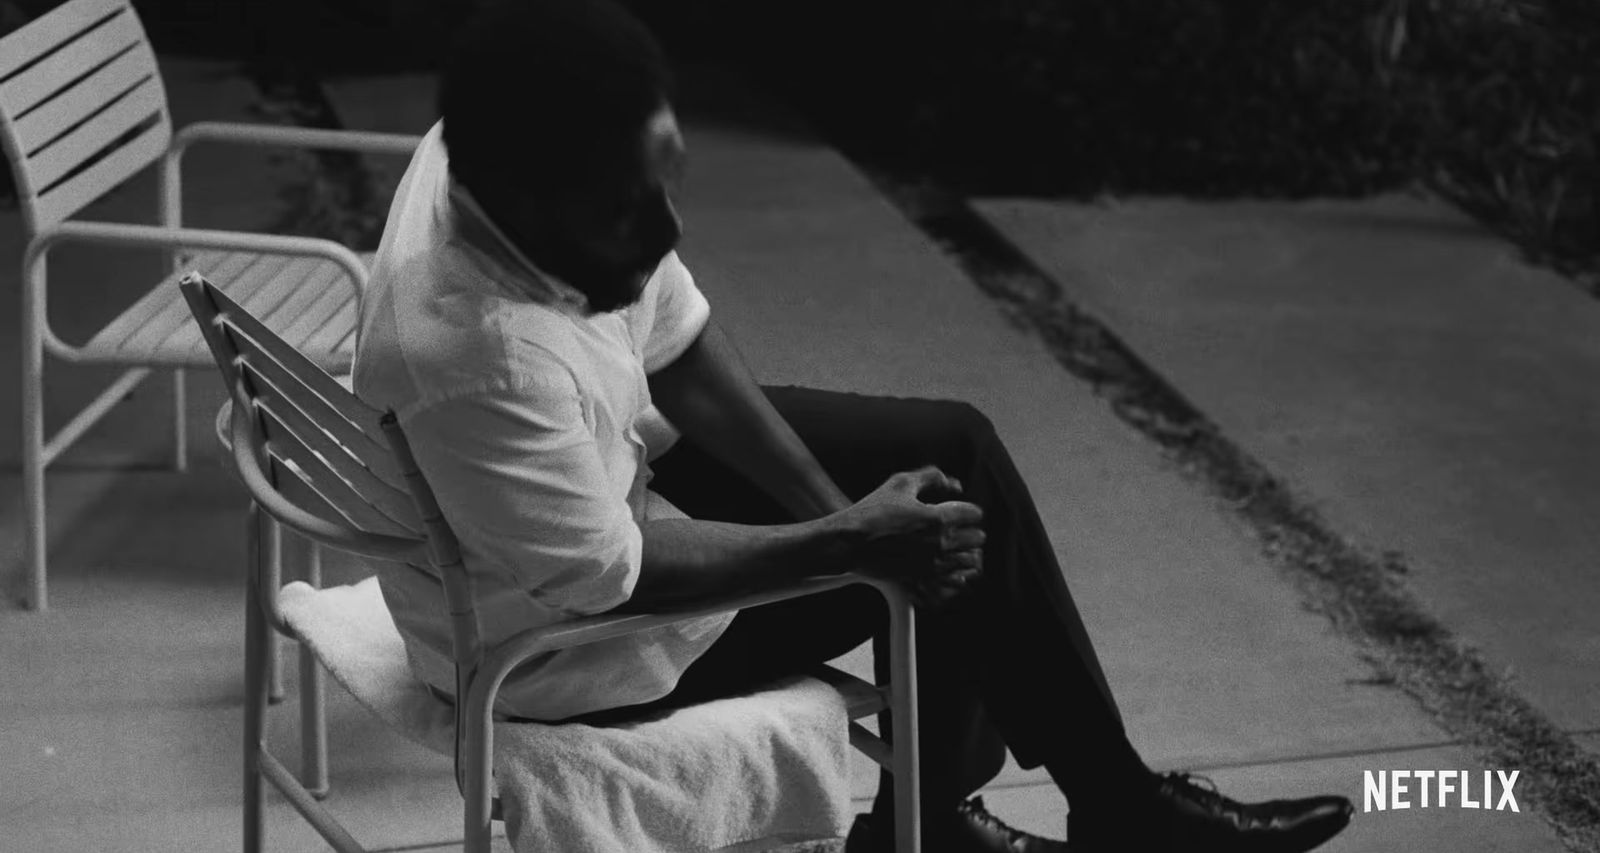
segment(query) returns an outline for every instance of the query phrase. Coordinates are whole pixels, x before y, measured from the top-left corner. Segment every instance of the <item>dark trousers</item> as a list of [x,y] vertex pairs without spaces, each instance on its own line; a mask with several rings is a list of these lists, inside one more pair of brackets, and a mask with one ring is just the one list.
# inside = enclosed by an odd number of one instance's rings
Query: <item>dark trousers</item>
[[[919,613],[917,644],[924,803],[930,813],[954,805],[994,777],[1002,767],[1007,746],[1022,767],[1047,766],[1074,805],[1081,805],[1070,779],[1084,778],[1084,795],[1103,789],[1106,780],[1144,771],[1126,737],[1120,715],[1027,488],[989,421],[972,406],[955,402],[871,397],[798,388],[767,388],[771,400],[842,489],[860,499],[894,473],[933,464],[962,483],[965,498],[985,510],[984,573],[959,598],[938,611]],[[724,695],[832,659],[871,639],[879,662],[887,661],[887,611],[877,591],[858,585],[815,596],[742,610],[719,640],[685,672],[674,693],[654,705],[672,706]],[[685,439],[653,464],[652,488],[694,518],[753,524],[782,523],[793,519],[757,487]],[[877,804],[886,808],[893,800],[881,785]]]

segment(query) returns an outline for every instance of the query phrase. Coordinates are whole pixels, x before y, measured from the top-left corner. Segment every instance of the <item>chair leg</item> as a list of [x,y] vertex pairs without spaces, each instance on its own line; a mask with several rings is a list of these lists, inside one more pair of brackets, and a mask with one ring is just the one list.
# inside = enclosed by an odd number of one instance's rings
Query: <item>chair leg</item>
[[892,716],[896,839],[896,853],[921,853],[919,730],[916,713],[917,701],[917,665],[915,649],[915,613],[903,597],[898,595],[891,603]]
[[47,545],[42,397],[38,379],[25,380],[23,394],[23,448],[24,558],[28,579],[27,607],[37,611],[48,610],[48,596],[46,576],[46,553]]
[[243,746],[243,803],[242,846],[245,853],[260,853],[264,848],[264,789],[260,756],[265,748],[265,722],[268,686],[268,665],[266,653],[272,632],[266,622],[261,606],[259,584],[263,548],[260,510],[252,501],[248,513],[248,569],[246,583],[245,694]]
[[[21,323],[22,350],[21,354],[22,466],[24,517],[24,564],[28,579],[27,607],[44,612],[48,607],[46,580],[46,525],[43,390],[43,345],[42,341],[43,305],[35,304],[32,287],[24,287]],[[44,262],[40,260],[33,273],[42,277]]]
[[186,370],[179,368],[173,371],[174,405],[174,470],[185,473],[188,469],[188,448]]
[[477,804],[470,788],[465,803],[465,831],[463,843],[463,853],[492,853],[492,823],[490,798],[488,794],[490,770],[486,767],[481,771],[485,779],[477,784],[483,792],[481,805]]
[[[320,664],[308,646],[300,644],[299,672],[301,724],[302,766],[301,774],[302,782],[311,794],[319,800],[328,797],[329,791],[324,680]],[[309,543],[304,581],[315,587],[321,587],[321,571],[320,546],[314,542]]]
[[[266,665],[268,673],[268,684],[267,699],[269,703],[275,705],[281,702],[285,695],[283,658],[280,639],[275,631],[269,631],[266,636]],[[275,585],[282,583],[282,527],[277,521],[262,514],[260,518],[265,527],[264,542],[266,551],[264,568],[269,570],[268,583]]]
[[463,850],[467,853],[490,853],[492,828],[492,722],[489,710],[468,708],[463,715],[458,716],[458,722],[466,727],[465,736],[459,746],[462,751],[460,758],[464,780],[464,833]]

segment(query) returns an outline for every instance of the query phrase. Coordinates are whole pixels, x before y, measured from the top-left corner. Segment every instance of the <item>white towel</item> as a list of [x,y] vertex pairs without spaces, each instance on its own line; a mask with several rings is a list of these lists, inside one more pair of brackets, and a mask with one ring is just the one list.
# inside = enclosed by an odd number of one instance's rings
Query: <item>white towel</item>
[[[804,840],[838,838],[850,816],[847,717],[842,697],[816,679],[797,678],[753,694],[714,701],[639,722],[603,727],[576,724],[496,723],[494,772],[511,845],[519,853],[614,851],[674,853],[759,850]],[[285,586],[279,599],[286,619],[334,677],[371,710],[415,741],[447,755],[453,750],[453,712],[409,672],[402,640],[384,605],[375,577],[353,585],[317,590],[299,581]]]
[[850,813],[845,707],[836,691],[815,679],[798,679],[762,692],[689,707],[651,721],[605,727],[497,724],[496,773],[512,845],[516,850],[633,851],[640,853],[720,850],[758,840],[794,840],[837,836]]

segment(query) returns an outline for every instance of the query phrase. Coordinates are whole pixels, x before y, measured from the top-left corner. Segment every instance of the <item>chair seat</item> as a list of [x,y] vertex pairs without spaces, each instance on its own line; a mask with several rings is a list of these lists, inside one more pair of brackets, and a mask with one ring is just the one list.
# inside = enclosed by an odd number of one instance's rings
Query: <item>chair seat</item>
[[[493,816],[505,820],[515,849],[544,849],[551,838],[565,838],[573,849],[660,849],[662,845],[613,844],[614,837],[681,840],[689,830],[673,821],[630,823],[627,832],[611,828],[604,809],[587,817],[578,813],[600,801],[625,813],[683,807],[685,796],[672,780],[697,779],[695,791],[707,798],[687,797],[719,827],[747,823],[754,839],[789,840],[773,833],[779,828],[799,838],[826,838],[848,816],[848,776],[841,759],[805,750],[827,742],[804,734],[818,707],[817,691],[830,689],[813,679],[797,678],[771,685],[770,692],[743,699],[723,700],[723,708],[743,707],[710,737],[704,711],[680,711],[611,738],[586,725],[497,724]],[[411,740],[446,756],[454,750],[454,708],[431,693],[409,670],[403,639],[389,614],[375,575],[352,585],[318,589],[298,580],[282,587],[279,608],[292,632],[309,646],[323,667],[368,710]],[[695,744],[663,752],[661,761],[638,761],[638,744],[683,743]],[[829,680],[851,712],[852,677],[835,671]],[[594,786],[592,764],[602,764],[629,784]],[[709,764],[750,787],[707,784]],[[775,724],[772,708],[807,708],[799,717],[785,710]],[[751,849],[766,849],[774,844],[752,844]]]
[[409,739],[447,756],[454,751],[454,709],[436,696],[410,671],[404,642],[387,609],[375,575],[352,585],[318,589],[298,580],[284,586],[279,598],[281,612],[296,636],[306,643],[328,672],[367,709]]
[[[341,266],[322,258],[267,255],[237,252],[201,252],[188,257],[180,268],[182,272],[199,271],[213,281],[224,283],[222,289],[302,353],[330,372],[347,371],[352,362],[359,307],[347,274]],[[176,283],[181,274],[175,273],[162,281],[98,333],[83,348],[84,360],[167,367],[209,367],[214,361]],[[370,266],[373,255],[366,252],[360,258]]]

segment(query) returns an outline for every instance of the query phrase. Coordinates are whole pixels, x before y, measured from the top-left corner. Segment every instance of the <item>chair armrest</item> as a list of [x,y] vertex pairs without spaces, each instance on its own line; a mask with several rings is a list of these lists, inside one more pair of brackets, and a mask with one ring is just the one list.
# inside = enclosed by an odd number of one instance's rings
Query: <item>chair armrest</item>
[[[504,680],[519,663],[545,651],[585,644],[694,618],[820,593],[856,583],[865,583],[877,589],[889,605],[892,666],[905,684],[897,689],[896,736],[908,743],[916,743],[915,729],[909,727],[916,696],[914,611],[906,592],[894,583],[854,574],[808,578],[768,590],[704,602],[694,607],[665,613],[593,616],[549,628],[524,631],[487,650],[480,665],[469,679],[465,697],[458,697],[456,707],[456,781],[466,800],[487,816],[491,794],[488,768],[493,758],[493,703]],[[917,767],[914,750],[908,767],[909,788],[915,794]]]
[[337,242],[320,238],[261,234],[219,230],[175,228],[119,223],[67,221],[40,231],[28,242],[23,259],[23,282],[26,290],[25,303],[39,322],[45,348],[57,357],[70,361],[79,361],[79,349],[60,340],[47,325],[46,281],[43,263],[49,251],[58,243],[83,242],[126,247],[177,249],[186,248],[251,252],[263,254],[321,257],[339,265],[349,276],[349,284],[359,299],[369,274],[366,266],[354,252]]
[[469,699],[478,698],[488,703],[482,707],[492,707],[493,698],[506,676],[521,663],[544,652],[597,642],[693,619],[825,592],[858,583],[874,586],[888,599],[892,607],[905,600],[903,592],[893,583],[855,574],[810,577],[766,590],[704,601],[689,607],[665,612],[641,614],[599,614],[549,627],[521,632],[486,650],[483,660],[472,680]]
[[164,224],[176,228],[182,221],[181,161],[188,148],[198,142],[213,142],[243,145],[307,149],[340,150],[367,153],[410,156],[423,138],[419,135],[293,127],[269,124],[207,121],[187,125],[175,133],[160,163],[160,217]]
[[584,617],[554,626],[520,632],[486,651],[480,674],[491,672],[503,661],[507,672],[529,658],[549,651],[594,643],[693,619],[730,612],[745,608],[823,592],[866,581],[864,577],[852,575],[811,576],[769,590],[707,600],[685,607],[662,612],[621,614],[605,613]]
[[187,125],[175,133],[169,146],[168,157],[179,156],[190,146],[201,141],[260,146],[351,151],[409,156],[423,139],[421,135],[366,131],[337,130],[250,123],[205,121]]

